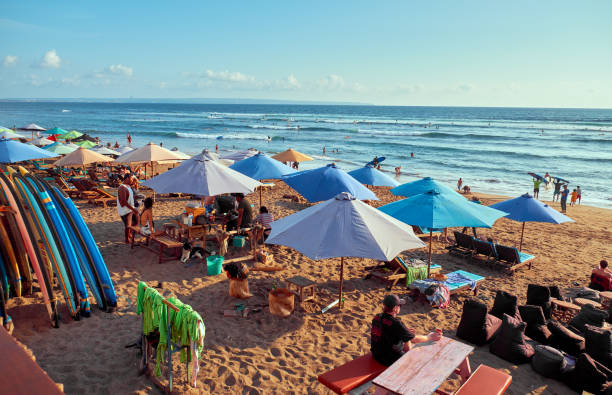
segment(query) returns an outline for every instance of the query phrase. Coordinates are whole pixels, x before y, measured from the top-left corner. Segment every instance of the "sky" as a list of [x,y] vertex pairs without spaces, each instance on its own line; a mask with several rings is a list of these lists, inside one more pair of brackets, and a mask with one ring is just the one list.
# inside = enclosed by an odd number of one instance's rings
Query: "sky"
[[382,105],[484,106],[612,108],[612,1],[606,1],[428,1],[265,1],[204,2],[200,1],[131,1],[117,2],[21,0],[0,2],[0,98],[235,98],[355,102]]

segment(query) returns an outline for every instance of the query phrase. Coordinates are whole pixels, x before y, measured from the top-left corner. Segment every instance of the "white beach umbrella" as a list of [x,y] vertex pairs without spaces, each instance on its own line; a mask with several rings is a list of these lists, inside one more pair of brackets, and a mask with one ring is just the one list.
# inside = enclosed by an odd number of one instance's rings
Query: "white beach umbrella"
[[115,151],[119,153],[121,155],[134,150],[134,148],[127,146],[123,146],[121,147],[116,149]]
[[144,146],[124,154],[115,159],[114,163],[145,163],[145,173],[146,171],[146,163],[149,162],[153,170],[153,162],[175,160],[183,160],[180,156],[169,150],[159,146],[151,142],[150,142]]
[[117,151],[115,151],[106,147],[102,146],[99,146],[91,148],[91,152],[92,151],[99,153],[103,155],[111,155],[120,156],[121,154]]
[[45,146],[50,145],[55,143],[45,137],[41,137],[30,141],[30,143],[35,145],[38,146]]
[[231,160],[236,161],[236,162],[250,157],[255,155],[260,151],[256,150],[249,149],[249,150],[236,151],[225,154],[220,156],[221,159],[227,159]]

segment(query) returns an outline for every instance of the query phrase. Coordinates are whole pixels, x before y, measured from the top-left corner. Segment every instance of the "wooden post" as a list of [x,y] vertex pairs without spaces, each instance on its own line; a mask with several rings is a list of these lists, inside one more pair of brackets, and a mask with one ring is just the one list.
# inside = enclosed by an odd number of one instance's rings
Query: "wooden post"
[[523,250],[522,249],[522,245],[524,232],[525,226],[525,222],[523,222],[522,226],[521,239],[520,237],[519,251]]
[[429,279],[430,275],[430,270],[432,258],[432,244],[433,228],[430,228],[429,248],[428,257],[428,267],[427,276]]
[[339,296],[338,303],[339,309],[342,309],[343,305],[342,299],[343,283],[343,263],[344,259],[345,258],[341,257],[340,280],[339,292]]
[[261,209],[262,203],[262,189],[263,189],[261,185],[259,188],[259,205]]

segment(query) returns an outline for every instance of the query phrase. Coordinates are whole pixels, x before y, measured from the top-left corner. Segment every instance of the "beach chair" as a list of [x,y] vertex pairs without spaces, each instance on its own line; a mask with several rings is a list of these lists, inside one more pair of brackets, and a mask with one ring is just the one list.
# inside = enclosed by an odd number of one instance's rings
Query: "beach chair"
[[[414,279],[423,277],[421,274],[421,268],[427,266],[427,262],[421,261],[422,265],[415,266],[406,264],[401,257],[398,256],[391,261],[386,262],[382,265],[366,268],[369,272],[365,279],[374,278],[390,284],[385,287],[389,290],[396,285],[399,280],[409,278]],[[430,273],[438,273],[442,270],[440,265],[435,264],[430,267]]]
[[89,204],[97,205],[101,205],[106,208],[108,204],[115,203],[116,205],[117,197],[109,193],[101,188],[93,188],[93,192],[95,192],[99,195],[95,197],[90,197],[88,201]]
[[521,267],[529,264],[529,269],[531,269],[532,260],[536,257],[532,255],[518,251],[515,247],[510,247],[498,244],[496,244],[495,248],[497,252],[497,262],[498,262],[504,265],[506,269],[512,272]]
[[92,181],[99,184],[101,183],[105,183],[109,180],[105,179],[99,178],[95,170],[89,169],[91,170],[87,170],[87,173]]
[[86,180],[78,178],[70,179],[70,183],[74,185],[74,186],[79,192],[79,193],[78,197],[82,199],[89,199],[97,196],[97,193],[89,188],[86,187],[84,183]]
[[57,175],[54,175],[54,179],[55,183],[59,186],[61,190],[67,194],[70,198],[80,197],[80,192],[74,185],[70,184],[67,183],[64,178],[59,175],[55,174]]
[[[412,227],[414,232],[416,236],[420,238],[424,238],[429,237],[430,233],[430,228],[415,226],[417,225],[413,225]],[[442,235],[443,231],[444,230],[439,228],[435,228],[433,229],[432,230],[432,237],[436,237],[438,240],[441,235]]]
[[600,269],[596,268],[597,269],[593,269],[591,276],[591,281],[588,287],[594,289],[601,291],[612,291],[612,274]]
[[[470,258],[470,262],[475,258],[484,257],[485,262],[489,263],[490,262],[495,262],[497,259],[497,252],[493,243],[474,238],[472,241],[474,249],[472,254]],[[478,259],[482,261],[483,259]]]
[[474,249],[473,242],[474,238],[471,236],[454,230],[455,244],[451,246],[445,247],[449,250],[449,254],[458,256],[463,258],[467,258],[472,256]]
[[373,357],[371,353],[361,356],[318,376],[318,381],[337,394],[354,393],[362,393],[368,389],[371,385],[371,381],[373,380],[386,370],[387,367],[377,362]]

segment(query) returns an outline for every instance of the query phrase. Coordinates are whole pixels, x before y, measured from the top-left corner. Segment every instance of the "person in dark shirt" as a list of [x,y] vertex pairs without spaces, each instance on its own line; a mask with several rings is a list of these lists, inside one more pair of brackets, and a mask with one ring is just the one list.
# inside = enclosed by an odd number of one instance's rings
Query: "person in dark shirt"
[[[250,202],[243,196],[245,195],[240,193],[235,195],[238,206],[238,213],[236,217],[231,219],[227,224],[226,228],[228,231],[236,229],[239,227],[244,228],[250,227],[252,222],[252,210]],[[240,223],[237,222],[240,217]]]
[[428,341],[437,341],[441,339],[441,332],[433,332],[427,335],[415,335],[415,331],[408,328],[396,317],[400,310],[401,300],[395,295],[387,295],[383,301],[383,313],[376,315],[372,321],[371,338],[371,351],[373,356],[376,361],[386,366],[390,366],[411,348],[411,344],[421,343]]

